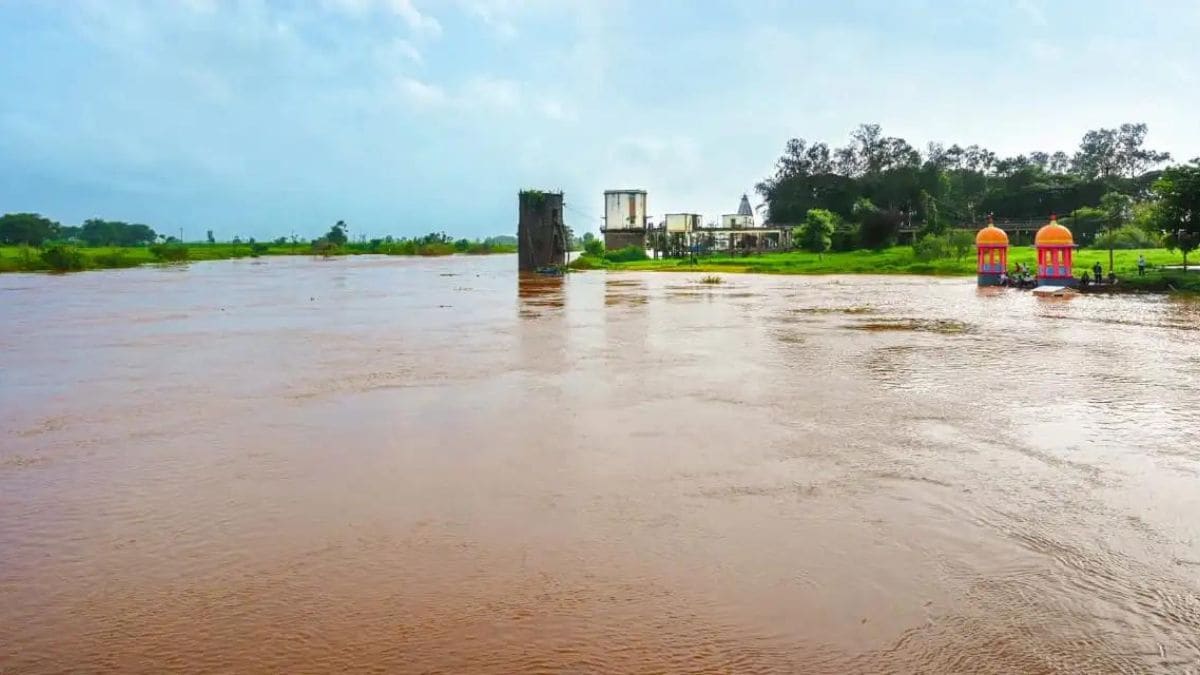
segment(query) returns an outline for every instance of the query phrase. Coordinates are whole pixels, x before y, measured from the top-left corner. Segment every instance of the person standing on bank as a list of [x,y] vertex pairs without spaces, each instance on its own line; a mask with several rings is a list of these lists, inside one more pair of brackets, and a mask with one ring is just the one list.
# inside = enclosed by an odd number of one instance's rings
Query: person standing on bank
[[1144,255],[1140,253],[1137,261],[1138,275],[1141,276],[1145,276],[1146,262]]
[[1103,276],[1103,268],[1098,260],[1093,267],[1093,279],[1098,283],[1102,282]]

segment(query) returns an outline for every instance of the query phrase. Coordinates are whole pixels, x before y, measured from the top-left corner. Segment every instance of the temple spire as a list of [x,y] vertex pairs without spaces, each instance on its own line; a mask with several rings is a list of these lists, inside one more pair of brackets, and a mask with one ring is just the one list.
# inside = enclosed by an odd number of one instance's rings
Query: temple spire
[[750,203],[746,194],[743,194],[737,213],[742,216],[753,216],[753,212]]

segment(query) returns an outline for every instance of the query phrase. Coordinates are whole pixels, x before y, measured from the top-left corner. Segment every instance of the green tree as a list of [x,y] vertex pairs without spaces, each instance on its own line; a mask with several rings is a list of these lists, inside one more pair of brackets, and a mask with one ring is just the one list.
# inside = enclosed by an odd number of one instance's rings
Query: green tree
[[806,250],[822,254],[830,249],[832,242],[832,236],[840,220],[836,214],[824,209],[812,209],[807,212],[805,221],[800,229],[799,238],[801,246]]
[[946,257],[950,254],[946,236],[927,234],[916,241],[913,246],[914,255],[918,260],[929,261]]
[[922,234],[930,234],[939,235],[944,234],[946,227],[941,221],[937,202],[929,192],[923,189],[920,192],[919,197],[924,218],[923,224],[920,230]]
[[1129,196],[1114,192],[1108,192],[1101,198],[1100,209],[1103,213],[1106,226],[1106,235],[1102,243],[1106,244],[1109,251],[1109,269],[1111,273],[1114,268],[1114,250],[1116,243],[1114,232],[1128,223],[1132,214],[1133,199]]
[[344,245],[348,240],[347,232],[348,226],[344,221],[339,220],[323,238],[329,243],[338,246]]
[[867,198],[863,197],[857,200],[853,208],[853,216],[859,224],[859,238],[862,246],[875,250],[879,250],[895,244],[903,217],[901,213],[895,209],[883,210],[879,208]]
[[0,244],[23,244],[38,246],[48,240],[58,236],[59,224],[38,214],[30,213],[13,213],[0,216]]
[[1153,185],[1153,191],[1159,200],[1157,209],[1161,226],[1165,233],[1163,243],[1170,250],[1180,250],[1183,255],[1184,269],[1187,269],[1187,256],[1200,242],[1200,163],[1168,168]]
[[950,248],[953,252],[956,260],[961,260],[973,249],[975,242],[975,234],[970,231],[961,229],[954,229],[947,236],[948,243]]
[[143,224],[132,224],[119,221],[107,221],[96,217],[85,221],[80,229],[79,238],[90,246],[138,246],[152,244],[159,238],[152,228]]

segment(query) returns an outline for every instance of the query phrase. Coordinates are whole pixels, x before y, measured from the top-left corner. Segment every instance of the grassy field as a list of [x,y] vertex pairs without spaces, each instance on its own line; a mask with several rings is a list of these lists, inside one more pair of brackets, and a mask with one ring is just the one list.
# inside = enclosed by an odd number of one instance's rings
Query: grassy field
[[[698,264],[691,264],[688,260],[668,259],[621,262],[612,262],[586,255],[571,264],[576,269],[598,269],[722,273],[817,274],[908,274],[954,276],[975,276],[976,270],[975,255],[973,251],[961,259],[950,258],[931,261],[917,260],[910,246],[898,246],[880,251],[863,251],[817,254],[801,251],[794,251],[739,257],[717,256],[699,258]],[[1161,249],[1119,250],[1114,252],[1114,265],[1122,286],[1138,290],[1179,290],[1200,291],[1200,273],[1181,274],[1161,271],[1162,266],[1182,264],[1182,254]],[[1108,250],[1079,249],[1075,252],[1074,263],[1076,274],[1080,275],[1099,260],[1108,274]],[[1012,247],[1009,252],[1009,264],[1026,263],[1032,269],[1036,269],[1036,253],[1033,247]],[[1146,277],[1138,278],[1136,262],[1139,254],[1145,255],[1149,269]]]
[[[151,253],[150,247],[74,247],[82,257],[83,269],[107,269],[133,267],[162,261]],[[23,272],[54,271],[53,266],[43,259],[41,248],[22,246],[0,246],[0,272]],[[249,244],[220,244],[190,243],[183,246],[187,248],[186,261],[218,260],[252,257],[256,254]],[[372,253],[390,255],[450,255],[456,253],[452,246],[446,245],[401,248],[397,246],[390,250],[372,251],[367,244],[349,244],[338,249],[334,255],[359,255]],[[260,246],[258,255],[267,256],[290,255],[314,255],[310,244],[267,245],[264,251]],[[515,247],[500,247],[485,250],[475,248],[466,252],[471,254],[490,253],[515,253]]]

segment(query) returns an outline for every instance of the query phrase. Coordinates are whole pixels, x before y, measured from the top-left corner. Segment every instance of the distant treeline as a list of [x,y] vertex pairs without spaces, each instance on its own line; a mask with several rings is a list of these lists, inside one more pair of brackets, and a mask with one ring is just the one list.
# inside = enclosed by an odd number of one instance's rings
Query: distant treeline
[[[174,237],[161,235],[148,225],[95,218],[86,220],[80,226],[66,226],[35,213],[11,213],[0,216],[0,245],[17,245],[40,246],[50,243],[72,244],[90,247],[126,247],[147,246],[158,243],[179,244],[179,240]],[[359,252],[365,250],[384,253],[415,254],[425,250],[445,253],[502,250],[508,248],[515,250],[517,240],[515,236],[499,236],[473,240],[464,238],[454,239],[444,233],[432,233],[415,238],[388,237],[352,242],[348,234],[349,226],[343,221],[338,221],[325,236],[311,241],[303,241],[296,237],[280,237],[269,242],[277,247],[304,245],[327,249],[330,244]],[[229,243],[251,247],[266,247],[267,243],[235,236]],[[206,234],[206,244],[219,244],[211,229]]]
[[151,227],[141,224],[111,221],[95,218],[84,221],[81,226],[64,226],[38,214],[28,213],[17,213],[0,216],[0,244],[23,244],[39,246],[48,241],[76,242],[89,246],[137,246],[148,245],[158,240],[159,236]]

